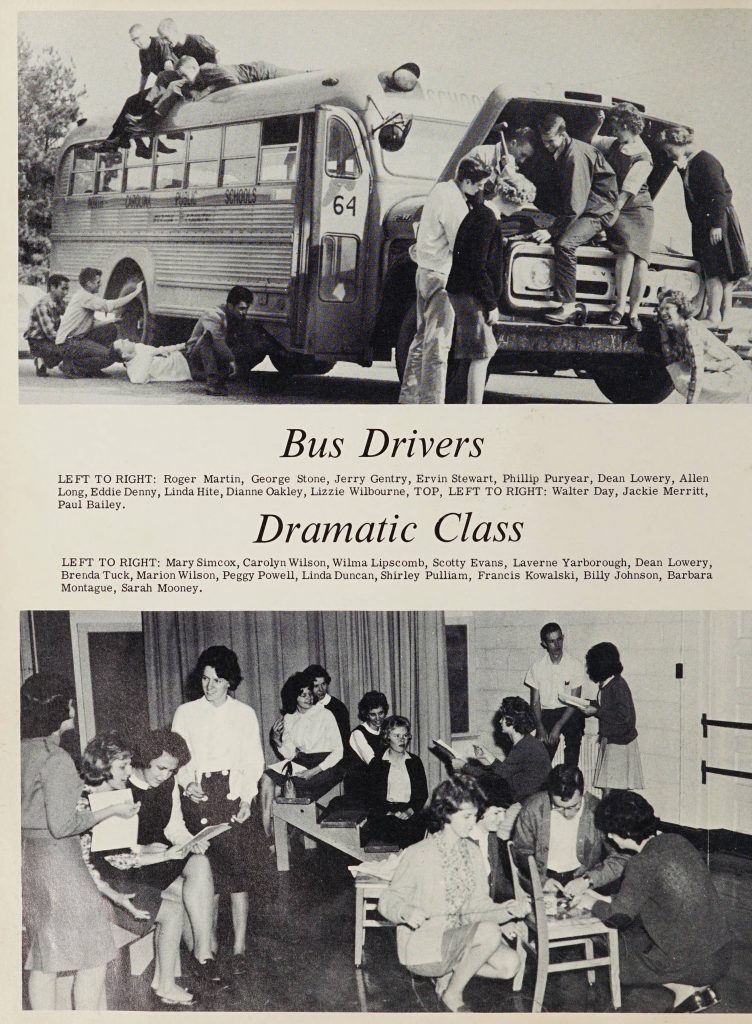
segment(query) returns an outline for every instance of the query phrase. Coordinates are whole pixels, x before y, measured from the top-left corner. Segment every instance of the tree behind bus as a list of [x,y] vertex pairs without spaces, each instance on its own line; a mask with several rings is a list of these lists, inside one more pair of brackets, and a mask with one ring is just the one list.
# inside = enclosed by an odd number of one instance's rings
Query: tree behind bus
[[57,155],[60,144],[80,114],[79,101],[86,91],[77,87],[75,65],[66,63],[52,46],[35,54],[26,36],[20,35],[18,43],[18,138],[19,156],[18,179],[19,207],[18,235],[19,255],[19,282],[28,284],[45,283],[49,264],[51,221],[51,204],[54,185]]

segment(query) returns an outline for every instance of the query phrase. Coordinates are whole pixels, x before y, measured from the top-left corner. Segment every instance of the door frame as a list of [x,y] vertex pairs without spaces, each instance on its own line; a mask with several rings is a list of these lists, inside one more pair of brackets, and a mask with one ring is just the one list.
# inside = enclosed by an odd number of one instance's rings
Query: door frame
[[122,632],[143,633],[143,626],[140,612],[84,612],[70,611],[70,627],[73,658],[78,730],[82,751],[96,733],[95,713],[88,644],[88,636],[93,633]]

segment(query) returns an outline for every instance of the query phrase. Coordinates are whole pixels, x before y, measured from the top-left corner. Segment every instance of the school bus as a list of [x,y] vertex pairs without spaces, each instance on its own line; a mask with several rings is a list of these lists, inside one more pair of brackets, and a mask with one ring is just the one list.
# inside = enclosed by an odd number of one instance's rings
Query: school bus
[[[101,153],[94,144],[108,136],[110,124],[83,122],[70,133],[61,147],[53,206],[52,269],[74,278],[84,264],[102,267],[105,296],[113,297],[142,280],[142,296],[123,311],[123,330],[133,339],[157,344],[186,329],[185,320],[224,300],[230,285],[245,284],[254,294],[250,315],[273,337],[272,362],[281,374],[326,373],[339,359],[366,365],[394,356],[399,373],[414,329],[415,267],[408,254],[424,198],[437,179],[451,176],[462,154],[485,139],[502,118],[510,128],[535,124],[551,110],[562,113],[575,137],[612,98],[522,85],[499,86],[487,96],[432,87],[421,78],[406,92],[393,87],[384,71],[360,70],[312,72],[226,89],[195,102],[181,103],[163,119],[144,159],[132,149]],[[508,318],[499,331],[499,349],[491,371],[572,369],[590,375],[611,401],[657,401],[671,390],[650,321],[640,335],[596,324],[614,302],[614,256],[608,249],[592,245],[578,251],[577,297],[590,313],[586,326],[550,327],[537,318],[552,305],[552,249],[519,240],[506,246],[501,305]],[[679,287],[700,307],[704,294],[698,265],[678,250],[655,244],[644,309],[649,313],[659,287]],[[646,115],[645,139],[649,147],[665,122]],[[670,173],[658,164],[650,186],[657,198]]]

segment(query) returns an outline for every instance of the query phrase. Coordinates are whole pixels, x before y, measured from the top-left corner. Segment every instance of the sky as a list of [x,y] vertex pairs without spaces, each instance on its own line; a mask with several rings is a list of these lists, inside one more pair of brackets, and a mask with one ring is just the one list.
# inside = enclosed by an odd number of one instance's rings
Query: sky
[[484,94],[500,83],[520,78],[629,98],[645,104],[651,113],[694,126],[700,145],[714,153],[724,165],[748,239],[752,243],[752,134],[740,127],[748,124],[748,103],[752,94],[752,10],[640,11],[331,11],[133,12],[66,11],[19,12],[18,26],[36,49],[51,46],[74,63],[79,83],[86,88],[81,110],[89,119],[116,113],[124,97],[137,90],[139,75],[137,51],[128,38],[129,25],[140,21],[154,34],[160,17],[173,16],[185,31],[202,33],[218,47],[223,64],[265,59],[287,67],[332,69],[367,65],[388,69],[410,59],[421,66],[424,85]]

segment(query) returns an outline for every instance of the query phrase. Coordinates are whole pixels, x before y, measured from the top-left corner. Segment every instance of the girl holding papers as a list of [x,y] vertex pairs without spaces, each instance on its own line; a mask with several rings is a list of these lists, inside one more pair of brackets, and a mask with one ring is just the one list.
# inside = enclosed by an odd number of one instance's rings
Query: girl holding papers
[[73,973],[73,1005],[75,1009],[105,1010],[105,965],[116,956],[108,906],[98,892],[81,855],[79,834],[111,816],[131,817],[138,812],[138,804],[123,804],[96,811],[77,809],[82,785],[71,756],[61,748],[61,738],[74,728],[75,713],[72,684],[52,673],[39,673],[28,678],[21,689],[21,797],[23,916],[29,948],[25,966],[29,971],[28,997],[32,1010],[69,1009],[69,991],[58,983],[58,973]]

